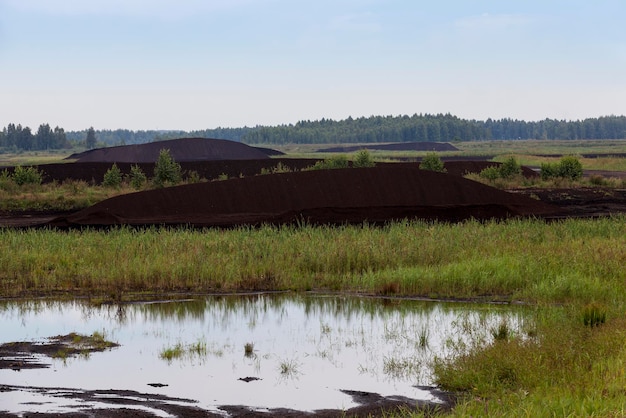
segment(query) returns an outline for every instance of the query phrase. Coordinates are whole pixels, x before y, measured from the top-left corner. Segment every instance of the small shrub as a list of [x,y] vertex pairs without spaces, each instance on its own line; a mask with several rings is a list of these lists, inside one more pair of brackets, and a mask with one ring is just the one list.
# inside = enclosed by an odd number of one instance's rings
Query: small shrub
[[314,170],[325,169],[334,169],[349,168],[349,163],[348,158],[344,155],[339,155],[334,157],[320,161],[316,162],[314,166],[310,168]]
[[104,175],[102,185],[106,187],[117,188],[121,186],[123,178],[121,171],[115,163],[107,171]]
[[562,158],[559,164],[559,176],[568,179],[575,180],[579,180],[583,175],[583,169],[582,164],[576,157],[572,156],[567,156]]
[[374,167],[375,163],[370,153],[367,149],[362,149],[356,153],[355,157],[353,160],[353,167],[358,168],[370,167]]
[[592,185],[599,186],[605,186],[609,184],[609,183],[605,177],[601,175],[592,175],[589,177],[589,181]]
[[444,164],[440,157],[435,153],[427,153],[423,158],[419,166],[420,169],[438,172],[445,172],[447,171],[444,166]]
[[553,178],[558,177],[559,168],[557,163],[542,163],[540,169],[541,177],[543,181],[548,180]]
[[575,156],[567,156],[562,158],[559,163],[545,163],[541,164],[541,174],[542,180],[546,180],[554,178],[561,178],[575,181],[583,177],[583,169],[582,164]]
[[129,177],[131,186],[136,190],[141,189],[147,181],[147,177],[140,167],[135,164],[131,166]]
[[509,179],[521,174],[521,167],[515,158],[511,156],[502,163],[499,168],[499,173],[500,177],[505,179]]
[[29,167],[17,166],[14,170],[12,177],[13,181],[19,186],[27,184],[41,184],[43,178],[43,174],[36,168],[31,166]]
[[494,181],[500,177],[500,172],[498,167],[496,166],[490,166],[480,171],[479,175],[480,177],[490,181]]
[[187,182],[190,183],[199,183],[201,180],[201,178],[198,172],[194,170],[192,170],[188,172],[187,177]]
[[153,183],[158,187],[163,187],[167,185],[174,185],[179,183],[182,178],[180,164],[176,163],[173,158],[172,158],[168,149],[162,149],[160,151],[158,159],[155,165]]
[[17,191],[17,185],[16,185],[7,169],[3,169],[0,173],[0,190],[2,190],[6,192],[13,193]]

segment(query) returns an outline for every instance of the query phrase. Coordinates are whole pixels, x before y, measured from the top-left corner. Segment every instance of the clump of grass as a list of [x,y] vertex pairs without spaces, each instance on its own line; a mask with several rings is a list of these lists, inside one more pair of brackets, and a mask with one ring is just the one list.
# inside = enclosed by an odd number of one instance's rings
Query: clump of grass
[[[207,355],[208,351],[207,347],[206,342],[200,340],[196,342],[191,344],[185,345],[180,342],[171,347],[167,347],[161,350],[159,357],[164,360],[171,362],[176,359],[188,358],[203,357]],[[219,355],[219,352],[214,354]]]
[[511,331],[509,326],[506,321],[501,321],[497,327],[493,327],[489,330],[494,340],[499,341],[504,341],[508,339],[511,335]]
[[427,326],[423,326],[418,332],[417,345],[420,349],[424,350],[424,349],[428,348],[429,344],[429,331]]
[[159,357],[164,360],[170,362],[175,359],[181,358],[185,351],[183,345],[180,343],[178,343],[174,346],[165,348],[160,352]]
[[244,353],[245,357],[253,357],[254,355],[254,343],[250,342],[244,344]]
[[592,328],[604,324],[606,321],[606,309],[598,304],[594,303],[584,305],[582,312],[582,320],[584,325]]
[[300,364],[296,360],[293,359],[289,360],[284,360],[279,363],[279,371],[282,376],[289,377],[294,377],[300,374]]

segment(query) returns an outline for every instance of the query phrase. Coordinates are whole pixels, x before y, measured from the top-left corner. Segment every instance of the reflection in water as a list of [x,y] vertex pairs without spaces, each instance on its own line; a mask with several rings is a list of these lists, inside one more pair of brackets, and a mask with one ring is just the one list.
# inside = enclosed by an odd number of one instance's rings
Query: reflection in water
[[[39,339],[71,332],[90,334],[98,330],[122,346],[116,349],[91,355],[88,359],[71,359],[64,364],[53,360],[51,369],[15,373],[9,370],[0,370],[0,381],[8,385],[131,390],[197,400],[202,408],[212,409],[220,405],[244,405],[262,408],[283,407],[304,410],[353,407],[353,401],[340,390],[353,390],[378,393],[384,396],[399,395],[415,399],[430,399],[430,393],[415,387],[433,385],[430,365],[434,356],[443,357],[455,355],[477,344],[490,343],[493,331],[504,321],[512,332],[523,334],[527,314],[522,309],[498,306],[450,304],[408,300],[328,296],[253,294],[255,295],[217,296],[180,301],[93,306],[81,301],[63,302],[46,301],[4,302],[0,305],[0,319],[4,325],[0,343]],[[8,402],[9,395],[0,393],[0,404],[19,411],[27,406]]]

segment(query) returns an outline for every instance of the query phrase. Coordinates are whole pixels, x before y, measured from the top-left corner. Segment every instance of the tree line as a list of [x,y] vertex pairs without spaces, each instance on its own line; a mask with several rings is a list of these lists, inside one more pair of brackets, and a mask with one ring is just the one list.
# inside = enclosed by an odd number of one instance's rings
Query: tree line
[[22,127],[20,124],[16,125],[11,123],[0,132],[0,148],[17,151],[18,150],[44,150],[68,148],[71,145],[63,128],[56,126],[53,130],[49,124],[41,124],[34,135],[29,127]]
[[586,139],[626,139],[626,116],[606,116],[573,121],[550,119],[532,122],[507,118],[498,120],[490,119],[483,121],[462,119],[450,114],[415,114],[411,116],[373,116],[338,120],[326,119],[301,121],[294,124],[232,128],[223,128],[189,131],[140,130],[136,131],[123,129],[111,130],[87,130],[66,132],[57,126],[52,130],[48,124],[42,124],[34,135],[28,127],[10,124],[0,132],[0,148],[20,150],[39,150],[65,148],[71,146],[83,146],[90,148],[102,146],[129,145],[183,137],[203,137],[233,140],[251,144],[332,144],[430,141],[435,142],[524,139],[563,140]]

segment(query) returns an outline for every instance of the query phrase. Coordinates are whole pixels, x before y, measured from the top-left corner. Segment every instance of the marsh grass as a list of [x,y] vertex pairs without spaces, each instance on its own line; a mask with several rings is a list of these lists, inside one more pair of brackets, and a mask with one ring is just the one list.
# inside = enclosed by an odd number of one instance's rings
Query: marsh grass
[[[159,354],[159,358],[171,362],[174,360],[186,359],[191,360],[195,358],[201,358],[205,357],[209,354],[209,350],[205,341],[200,340],[194,343],[186,344],[178,343],[171,347],[163,348]],[[219,350],[211,352],[218,357],[221,355]]]
[[522,339],[518,338],[498,339],[492,344],[461,356],[452,362],[438,361],[435,366],[438,382],[444,388],[464,394],[454,411],[453,416],[518,416],[523,412],[523,416],[620,416],[624,409],[624,398],[626,354],[623,343],[626,332],[626,320],[623,316],[607,323],[602,327],[588,328],[581,323],[578,315],[572,315],[571,307],[558,310],[551,310],[549,315],[538,317],[538,338]]
[[443,224],[419,222],[397,222],[384,227],[359,226],[333,227],[280,227],[242,228],[231,230],[205,230],[154,228],[141,229],[119,228],[108,231],[85,230],[59,233],[51,230],[0,230],[0,290],[4,296],[57,293],[101,297],[114,294],[116,300],[136,293],[242,291],[256,290],[341,291],[448,298],[477,298],[489,300],[560,303],[597,301],[609,305],[624,296],[623,263],[626,258],[626,223],[623,216],[595,220],[570,220],[548,223],[538,220],[513,220],[502,222]]
[[244,353],[245,357],[253,357],[254,355],[254,343],[249,342],[244,344]]
[[300,368],[301,364],[297,360],[293,359],[289,359],[287,360],[283,360],[279,362],[278,368],[281,376],[286,377],[294,378],[301,374]]

